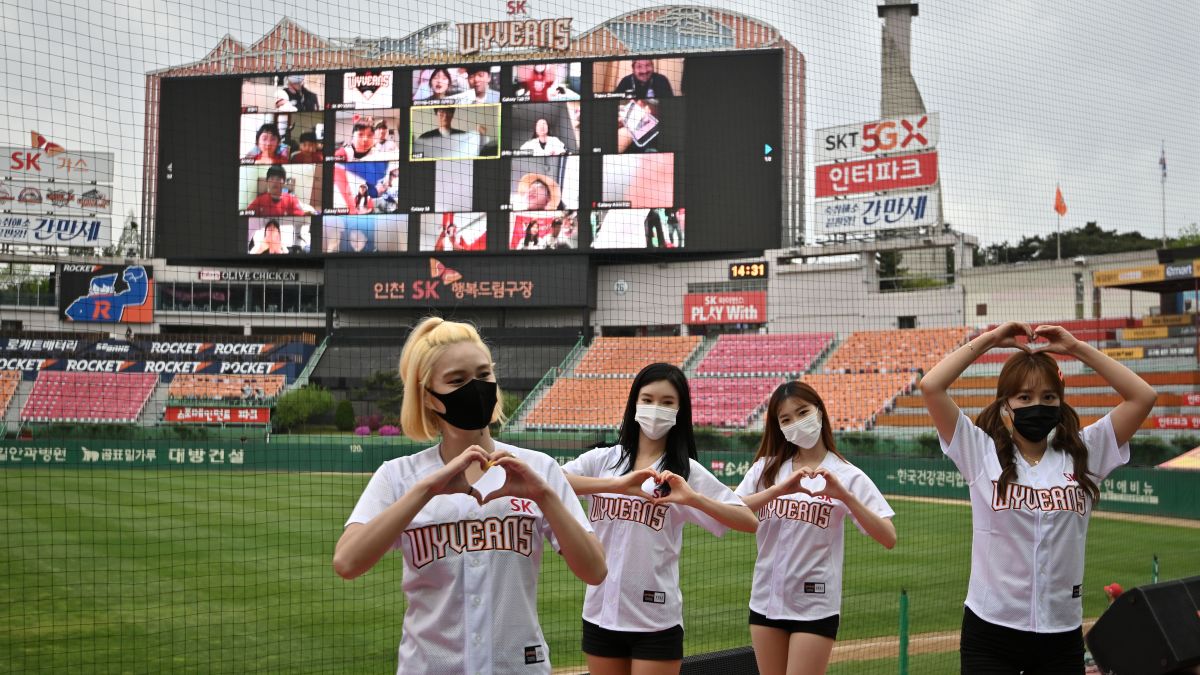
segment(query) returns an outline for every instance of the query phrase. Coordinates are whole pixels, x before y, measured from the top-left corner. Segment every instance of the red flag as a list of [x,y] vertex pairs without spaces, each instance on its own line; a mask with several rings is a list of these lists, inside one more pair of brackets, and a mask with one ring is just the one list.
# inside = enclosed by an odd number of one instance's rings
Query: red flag
[[1063,197],[1060,187],[1056,186],[1056,193],[1054,205],[1054,209],[1060,217],[1066,215],[1067,211],[1067,206]]

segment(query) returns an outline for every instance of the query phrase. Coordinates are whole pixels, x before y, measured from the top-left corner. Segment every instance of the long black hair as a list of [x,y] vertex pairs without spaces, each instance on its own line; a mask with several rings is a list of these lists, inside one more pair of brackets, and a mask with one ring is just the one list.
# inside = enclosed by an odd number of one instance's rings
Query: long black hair
[[631,386],[620,429],[618,441],[623,451],[614,466],[623,467],[622,474],[632,472],[637,458],[640,426],[636,419],[636,410],[639,393],[644,386],[660,381],[666,381],[674,387],[678,395],[679,408],[675,426],[668,432],[664,453],[663,468],[687,480],[690,473],[690,459],[697,459],[697,453],[692,424],[692,408],[688,381],[682,370],[676,366],[664,363],[653,363],[643,368],[636,376]]

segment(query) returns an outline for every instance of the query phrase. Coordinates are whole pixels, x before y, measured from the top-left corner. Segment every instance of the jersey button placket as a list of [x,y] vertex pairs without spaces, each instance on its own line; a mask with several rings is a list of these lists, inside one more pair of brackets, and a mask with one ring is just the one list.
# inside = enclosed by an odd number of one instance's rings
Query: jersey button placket
[[[465,562],[463,570],[463,615],[465,619],[465,663],[473,672],[489,672],[493,661],[490,610],[481,600],[488,583],[489,568],[483,558],[488,552],[472,552],[464,551]],[[477,507],[472,507],[463,515],[472,520],[479,519],[481,515]]]
[[[623,563],[612,566],[604,583],[604,591],[601,618],[602,622],[608,625],[617,625],[622,598],[621,593],[621,579],[623,575]],[[615,549],[620,552],[619,559],[623,561],[628,560],[630,556],[639,556],[641,552],[629,551],[629,542],[631,529],[631,522],[614,521],[610,526],[617,529],[614,539]]]

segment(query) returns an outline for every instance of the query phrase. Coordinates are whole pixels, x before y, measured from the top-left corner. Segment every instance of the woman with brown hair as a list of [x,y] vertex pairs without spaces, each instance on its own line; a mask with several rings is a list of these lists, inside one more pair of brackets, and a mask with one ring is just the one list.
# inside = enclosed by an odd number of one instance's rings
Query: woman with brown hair
[[764,434],[754,461],[736,492],[760,519],[757,535],[758,550],[750,602],[750,631],[759,671],[765,675],[793,675],[825,673],[840,623],[841,586],[844,546],[844,520],[848,515],[859,529],[890,550],[896,544],[896,531],[891,519],[895,514],[869,477],[837,452],[827,408],[818,393],[805,382],[793,381],[780,385],[769,399],[764,425]]
[[[960,660],[962,673],[998,673],[1083,674],[1082,593],[1086,531],[1092,510],[1099,498],[1098,484],[1114,469],[1130,460],[1128,442],[1155,405],[1156,392],[1132,371],[1058,326],[1043,325],[1034,330],[1026,323],[1010,322],[983,333],[943,359],[923,377],[920,387],[945,454],[955,463],[970,487],[973,527],[972,566],[960,641]],[[1094,424],[1081,428],[1079,416],[1064,400],[1064,378],[1052,354],[1073,356],[1100,375],[1124,400]],[[973,424],[949,396],[948,389],[979,356],[995,347],[1019,348],[1005,363],[998,377],[996,399],[983,409]],[[1017,341],[1019,336],[1048,343],[1036,351]]]

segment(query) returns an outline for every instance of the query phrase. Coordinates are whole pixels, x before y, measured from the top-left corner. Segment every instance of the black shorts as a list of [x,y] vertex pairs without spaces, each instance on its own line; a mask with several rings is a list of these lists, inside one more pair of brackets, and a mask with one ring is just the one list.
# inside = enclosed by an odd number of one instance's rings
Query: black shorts
[[749,621],[750,625],[756,625],[779,629],[791,633],[807,633],[821,636],[836,640],[837,633],[840,625],[840,614],[816,620],[805,620],[771,619],[751,609],[749,615]]
[[683,658],[683,645],[684,631],[681,625],[657,632],[634,632],[609,630],[583,620],[582,643],[582,652],[593,656],[615,658],[627,658],[649,660],[679,660]]
[[1017,675],[1022,672],[1031,675],[1084,675],[1084,647],[1081,627],[1068,631],[1056,633],[1038,633],[1018,630],[993,624],[979,617],[965,606],[960,641],[960,672],[981,675]]

